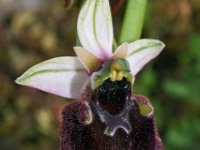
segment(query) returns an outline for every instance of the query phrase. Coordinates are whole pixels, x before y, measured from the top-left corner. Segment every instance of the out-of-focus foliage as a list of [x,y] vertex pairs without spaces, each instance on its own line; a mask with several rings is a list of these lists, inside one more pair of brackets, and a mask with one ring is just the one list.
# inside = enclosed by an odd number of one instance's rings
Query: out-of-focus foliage
[[[72,47],[76,45],[76,23],[79,10],[81,5],[81,1],[74,0],[74,4],[68,9],[64,5],[64,1],[40,0],[20,0],[17,5],[14,0],[6,1],[0,0],[0,150],[52,150],[59,149],[59,112],[63,105],[68,101],[62,98],[33,89],[16,85],[13,81],[32,65],[50,58],[58,56],[74,55]],[[200,147],[200,52],[200,0],[154,0],[148,2],[148,8],[144,28],[143,37],[148,38],[158,38],[165,42],[167,46],[160,56],[150,64],[146,66],[144,70],[138,74],[134,87],[133,92],[142,94],[148,96],[151,100],[154,106],[156,118],[158,125],[160,134],[165,144],[166,150],[198,150]],[[119,36],[126,0],[114,15],[115,38]]]

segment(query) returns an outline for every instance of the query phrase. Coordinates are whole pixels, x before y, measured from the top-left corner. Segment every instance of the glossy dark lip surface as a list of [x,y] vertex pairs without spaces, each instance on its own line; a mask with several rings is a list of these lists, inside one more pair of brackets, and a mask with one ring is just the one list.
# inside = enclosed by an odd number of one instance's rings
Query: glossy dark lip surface
[[124,78],[120,81],[111,81],[111,79],[109,79],[105,80],[103,84],[96,90],[96,94],[95,98],[103,109],[104,109],[111,114],[115,114],[120,113],[123,109],[126,103],[126,101],[130,99],[131,93],[131,83],[128,82],[126,78]]

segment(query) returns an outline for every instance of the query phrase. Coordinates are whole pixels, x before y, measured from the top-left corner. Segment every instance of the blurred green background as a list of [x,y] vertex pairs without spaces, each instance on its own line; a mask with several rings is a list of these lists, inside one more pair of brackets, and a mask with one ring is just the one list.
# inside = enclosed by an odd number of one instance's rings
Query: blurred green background
[[[69,7],[71,1],[67,1],[64,8],[64,1],[42,0],[0,0],[0,150],[54,150],[59,149],[59,112],[63,106],[68,100],[33,89],[16,85],[13,81],[26,70],[30,67],[37,63],[54,57],[74,55],[72,47],[76,45],[76,26],[77,18],[80,7],[81,0],[75,0],[73,5]],[[154,38],[159,39],[165,42],[167,46],[160,56],[145,67],[138,75],[133,89],[134,93],[139,93],[149,97],[154,105],[156,118],[160,134],[164,142],[165,150],[196,150],[200,149],[200,0],[152,0],[149,1],[143,33],[143,38]],[[119,9],[113,16],[113,21],[116,39],[119,35],[122,21],[126,4],[126,0],[124,2]]]

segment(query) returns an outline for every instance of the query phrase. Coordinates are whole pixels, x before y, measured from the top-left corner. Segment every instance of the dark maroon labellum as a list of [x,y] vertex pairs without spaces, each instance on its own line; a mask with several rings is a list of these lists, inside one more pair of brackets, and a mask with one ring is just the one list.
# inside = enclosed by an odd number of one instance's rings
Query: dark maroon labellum
[[103,83],[101,87],[98,88],[96,92],[96,96],[94,99],[98,101],[103,108],[111,114],[116,114],[121,112],[121,111],[124,107],[126,103],[126,98],[131,96],[131,85],[124,77],[122,81],[115,81],[113,82],[109,79],[108,79]]
[[[131,84],[124,78],[120,81],[112,81],[109,79],[105,80],[103,84],[94,91],[90,88],[89,83],[83,94],[80,101],[75,102],[65,106],[62,111],[62,120],[60,134],[61,134],[60,141],[61,150],[163,150],[162,142],[159,137],[153,115],[147,117],[141,116],[139,105],[145,103],[150,103],[148,99],[142,96],[136,95],[131,95]],[[86,123],[86,121],[89,117],[90,122]]]

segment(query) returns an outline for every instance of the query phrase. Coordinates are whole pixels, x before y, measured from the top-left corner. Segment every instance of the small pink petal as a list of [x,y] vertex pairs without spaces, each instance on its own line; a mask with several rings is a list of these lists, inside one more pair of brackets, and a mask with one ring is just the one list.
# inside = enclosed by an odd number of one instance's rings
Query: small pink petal
[[80,60],[83,64],[89,73],[91,73],[97,70],[101,67],[101,62],[103,61],[99,58],[95,56],[91,53],[85,49],[81,47],[74,47],[74,49],[77,55],[80,59]]
[[124,43],[118,47],[114,54],[112,58],[114,59],[121,58],[126,58],[128,54],[128,43]]

